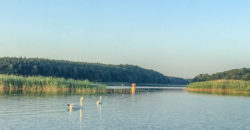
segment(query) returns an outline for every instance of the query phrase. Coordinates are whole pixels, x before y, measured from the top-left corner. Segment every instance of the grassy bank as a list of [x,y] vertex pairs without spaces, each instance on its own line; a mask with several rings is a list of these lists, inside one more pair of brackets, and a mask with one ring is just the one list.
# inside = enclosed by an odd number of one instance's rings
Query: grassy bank
[[30,92],[51,93],[62,93],[66,92],[87,93],[104,93],[106,92],[106,88],[104,85],[96,83],[90,82],[87,80],[77,80],[60,78],[46,77],[36,76],[26,77],[10,75],[0,75],[0,91],[6,93],[10,93],[15,91],[26,92]]
[[196,82],[189,84],[186,89],[189,91],[194,92],[201,92],[210,93],[227,94],[243,94],[250,95],[250,81],[236,80],[215,80],[211,81]]

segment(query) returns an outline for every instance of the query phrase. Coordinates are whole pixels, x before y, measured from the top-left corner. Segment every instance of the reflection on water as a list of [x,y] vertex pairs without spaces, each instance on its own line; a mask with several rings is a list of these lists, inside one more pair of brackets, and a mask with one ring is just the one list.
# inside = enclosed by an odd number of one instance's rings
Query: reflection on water
[[[183,87],[135,87],[137,88],[133,87],[123,86],[125,87],[117,86],[113,86],[111,87],[107,87],[106,93],[104,94],[133,94],[137,93],[152,92],[156,92],[168,90],[171,91],[182,91],[183,89]],[[16,90],[12,90],[14,91],[0,91],[0,95],[6,96],[15,95],[32,96],[55,96],[62,95],[66,96],[75,95],[82,95],[78,93],[72,92],[55,92],[57,93],[51,92],[27,92]],[[94,95],[92,94],[87,93],[85,94],[81,94],[83,95]]]
[[134,99],[135,93],[135,87],[131,87],[131,92],[132,102],[134,102],[135,98]]
[[83,114],[83,109],[80,109],[80,118],[79,116],[80,120],[80,128],[82,126]]
[[240,93],[242,92],[231,93],[225,92],[216,92],[210,91],[212,92],[200,91],[189,91],[187,92],[197,94],[206,95],[210,95],[225,96],[241,96],[250,97],[250,95],[247,91],[246,93],[244,92]]
[[131,87],[131,94],[134,95],[135,93],[135,87]]
[[72,116],[72,112],[78,112],[79,111],[79,117],[80,129],[82,127],[83,117],[83,109],[77,109],[79,110],[74,109],[68,109],[69,115],[70,116]]
[[101,120],[102,116],[102,104],[97,104],[97,110],[99,114],[99,117]]
[[[250,98],[246,97],[238,97],[207,95],[200,95],[186,92],[182,89],[163,89],[159,90],[155,89],[141,88],[136,87],[134,94],[129,87],[123,94],[111,93],[99,95],[85,95],[84,96],[83,109],[67,111],[68,107],[66,104],[74,102],[79,104],[79,99],[82,95],[63,95],[41,96],[29,96],[21,94],[11,95],[0,95],[0,130],[16,129],[21,130],[34,129],[38,130],[51,129],[123,129],[137,129],[141,130],[152,129],[186,129],[190,130],[199,129],[250,129],[250,113],[247,108],[250,108]],[[96,102],[100,95],[103,97],[103,105],[96,105]],[[111,91],[117,92],[115,89]]]

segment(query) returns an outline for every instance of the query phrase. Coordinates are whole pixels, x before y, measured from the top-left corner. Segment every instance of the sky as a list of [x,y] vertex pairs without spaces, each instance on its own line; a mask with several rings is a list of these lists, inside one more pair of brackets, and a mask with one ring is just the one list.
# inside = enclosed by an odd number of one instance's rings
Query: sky
[[166,75],[187,78],[192,78],[197,75],[202,73],[206,73],[210,74],[236,68],[250,67],[250,7],[250,0],[0,0],[0,56],[21,57],[36,57],[67,60],[109,64],[131,64],[158,71]]

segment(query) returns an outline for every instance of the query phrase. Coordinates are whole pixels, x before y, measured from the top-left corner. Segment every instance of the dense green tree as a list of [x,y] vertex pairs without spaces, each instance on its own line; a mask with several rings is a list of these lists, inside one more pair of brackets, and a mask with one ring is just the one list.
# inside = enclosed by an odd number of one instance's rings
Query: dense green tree
[[180,84],[187,83],[187,81],[181,78],[169,77],[165,76],[162,74],[153,70],[145,69],[137,66],[129,65],[110,65],[97,63],[75,62],[68,61],[62,60],[54,60],[38,58],[22,58],[4,57],[0,59],[0,74],[9,74],[27,76],[46,76],[59,77],[77,79],[83,79],[81,80],[87,79],[91,81],[104,82],[125,82],[148,83],[160,83],[164,84],[167,83]]
[[192,82],[208,81],[211,80],[225,79],[230,80],[230,79],[233,80],[250,80],[250,68],[242,68],[240,69],[235,69],[223,72],[216,73],[211,75],[205,74],[201,74],[197,76],[194,78],[193,78]]

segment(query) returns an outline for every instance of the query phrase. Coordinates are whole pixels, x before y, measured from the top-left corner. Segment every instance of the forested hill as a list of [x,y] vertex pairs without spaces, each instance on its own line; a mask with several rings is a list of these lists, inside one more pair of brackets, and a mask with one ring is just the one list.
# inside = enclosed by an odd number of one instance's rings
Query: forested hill
[[243,68],[239,69],[235,69],[223,72],[216,73],[211,75],[207,74],[201,74],[195,77],[192,81],[193,82],[206,81],[213,80],[224,79],[241,80],[250,80],[250,68]]
[[0,59],[0,74],[8,74],[28,76],[46,76],[59,77],[77,79],[87,79],[91,81],[104,82],[125,82],[148,83],[158,83],[165,84],[169,83],[176,84],[186,84],[187,82],[186,80],[179,78],[172,78],[165,76],[162,74],[153,70],[145,69],[137,66],[129,65],[112,65],[95,63],[75,62],[60,60],[55,60],[36,58],[16,58],[4,57]]

